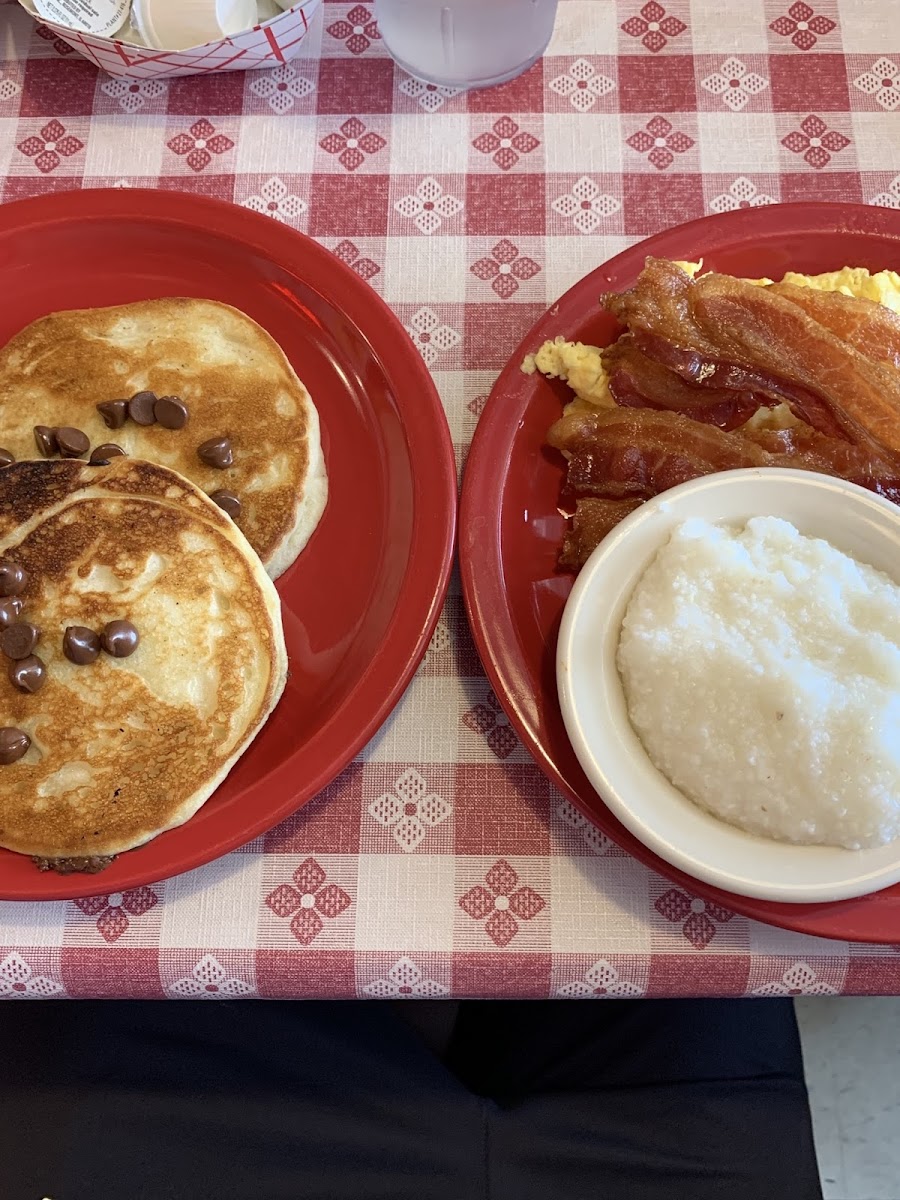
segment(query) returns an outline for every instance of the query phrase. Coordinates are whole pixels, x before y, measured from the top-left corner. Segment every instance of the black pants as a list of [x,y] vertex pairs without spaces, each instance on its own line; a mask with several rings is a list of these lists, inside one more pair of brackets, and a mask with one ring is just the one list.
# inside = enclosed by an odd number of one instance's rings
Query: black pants
[[430,1013],[445,1022],[444,1037],[414,1029],[396,1005],[377,1002],[47,1002],[3,1005],[0,1019],[0,1198],[7,1200],[427,1200],[820,1200],[819,1186],[796,1025],[789,1001],[687,1001],[467,1003]]

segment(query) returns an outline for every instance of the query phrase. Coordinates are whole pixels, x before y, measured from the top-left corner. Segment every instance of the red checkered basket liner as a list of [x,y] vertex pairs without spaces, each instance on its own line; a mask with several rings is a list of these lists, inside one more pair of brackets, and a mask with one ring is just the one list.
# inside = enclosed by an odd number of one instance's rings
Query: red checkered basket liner
[[293,7],[264,23],[237,35],[208,43],[202,46],[182,51],[162,51],[76,31],[44,20],[40,22],[74,49],[110,75],[148,79],[237,70],[255,70],[276,65],[296,57],[306,36],[311,21],[323,0],[299,0]]

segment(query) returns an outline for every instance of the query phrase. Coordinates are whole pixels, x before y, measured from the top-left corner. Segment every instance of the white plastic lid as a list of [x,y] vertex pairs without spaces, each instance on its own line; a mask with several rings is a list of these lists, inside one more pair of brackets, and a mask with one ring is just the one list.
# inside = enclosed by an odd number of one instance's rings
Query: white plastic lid
[[129,0],[33,0],[34,9],[44,19],[67,28],[106,37],[112,36],[126,23],[130,5]]

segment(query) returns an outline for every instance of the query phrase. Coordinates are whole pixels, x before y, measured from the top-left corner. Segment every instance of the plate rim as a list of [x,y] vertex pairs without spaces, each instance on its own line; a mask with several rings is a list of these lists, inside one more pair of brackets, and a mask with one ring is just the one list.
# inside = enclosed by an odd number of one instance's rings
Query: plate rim
[[[776,212],[787,226],[778,237],[818,234],[874,235],[896,240],[900,255],[900,212],[862,204],[800,201],[707,215],[642,238],[577,280],[544,312],[522,338],[494,383],[473,436],[463,476],[459,514],[459,560],[464,606],[483,668],[498,700],[529,755],[557,789],[584,816],[640,862],[681,887],[747,917],[788,930],[825,938],[884,944],[886,939],[858,925],[859,912],[878,892],[851,900],[799,904],[760,900],[731,893],[690,876],[655,855],[616,819],[578,765],[579,787],[573,787],[557,765],[552,748],[545,746],[529,723],[511,684],[518,674],[512,644],[518,641],[514,624],[510,620],[507,638],[498,646],[490,633],[498,612],[508,613],[501,539],[502,485],[509,467],[516,420],[528,403],[520,399],[511,409],[507,392],[514,381],[522,389],[521,361],[544,337],[585,311],[580,293],[595,284],[598,296],[612,284],[626,286],[636,278],[645,254],[684,260],[679,248],[694,246],[702,234],[705,256],[754,235],[771,236],[770,222]],[[596,803],[602,806],[605,822],[597,821]],[[846,916],[846,928],[833,928],[840,916]],[[581,794],[586,789],[595,798],[594,805]]]
[[[266,815],[243,822],[240,833],[219,836],[199,850],[182,855],[169,869],[132,869],[114,882],[117,892],[166,880],[198,868],[255,839],[304,806],[339,776],[388,719],[421,663],[441,613],[451,579],[458,518],[458,481],[455,453],[445,409],[428,368],[400,320],[380,295],[344,262],[312,237],[234,202],[194,193],[143,188],[87,188],[71,191],[45,193],[0,205],[0,237],[28,227],[118,220],[197,229],[246,245],[267,260],[286,266],[302,278],[321,268],[338,282],[328,290],[341,293],[340,313],[348,318],[390,376],[403,382],[394,394],[410,460],[413,504],[408,560],[402,576],[434,579],[427,604],[416,599],[416,590],[401,585],[398,600],[377,651],[330,720],[286,758],[267,779],[267,788],[274,790],[285,776],[286,799],[266,809]],[[105,894],[111,890],[103,875],[36,875],[37,888],[4,884],[0,865],[0,900],[27,901],[69,900]],[[346,725],[353,733],[340,739],[341,749],[322,750],[319,765],[296,783],[297,761],[305,748],[333,738],[337,725]],[[392,676],[387,689],[372,681],[379,668]],[[253,795],[253,783],[234,796],[235,803]],[[360,324],[360,317],[379,326],[375,333]],[[393,346],[376,346],[387,338],[395,340]],[[191,822],[158,836],[176,834]],[[404,408],[402,396],[416,396]],[[436,518],[422,519],[431,509]]]

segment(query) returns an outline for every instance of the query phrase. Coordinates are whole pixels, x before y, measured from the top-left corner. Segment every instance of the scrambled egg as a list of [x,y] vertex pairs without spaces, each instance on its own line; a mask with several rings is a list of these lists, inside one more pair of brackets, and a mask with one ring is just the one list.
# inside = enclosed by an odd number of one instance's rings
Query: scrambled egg
[[[527,374],[539,372],[549,378],[563,379],[576,395],[576,406],[613,407],[615,403],[609,391],[607,377],[602,365],[600,348],[578,342],[570,342],[560,336],[545,342],[535,353],[526,357],[520,369]],[[824,291],[839,291],[846,295],[879,302],[900,315],[900,274],[886,269],[875,274],[862,267],[845,267],[836,271],[813,276],[790,272],[784,276],[783,282]],[[696,263],[680,262],[676,263],[693,278],[702,270],[702,260]],[[770,284],[772,280],[764,278],[748,281],[763,286]]]
[[838,291],[846,295],[873,301],[882,304],[900,315],[900,274],[890,270],[883,270],[873,275],[865,268],[845,267],[837,271],[813,276],[788,271],[782,282],[825,291]]
[[601,350],[597,347],[577,342],[568,342],[561,335],[554,339],[546,341],[535,354],[526,356],[521,368],[524,373],[533,374],[537,371],[549,378],[563,379],[575,393],[577,398],[590,405],[601,407],[613,407],[615,403],[609,391],[607,377],[601,361]]

